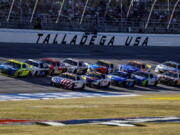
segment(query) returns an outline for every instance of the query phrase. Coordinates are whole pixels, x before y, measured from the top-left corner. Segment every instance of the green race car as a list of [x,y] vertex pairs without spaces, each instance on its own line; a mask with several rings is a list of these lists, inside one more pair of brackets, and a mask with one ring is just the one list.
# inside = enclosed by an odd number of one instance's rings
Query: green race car
[[22,62],[16,60],[10,59],[12,60],[9,60],[0,65],[0,72],[3,74],[14,77],[26,77],[31,75],[32,71],[32,66]]

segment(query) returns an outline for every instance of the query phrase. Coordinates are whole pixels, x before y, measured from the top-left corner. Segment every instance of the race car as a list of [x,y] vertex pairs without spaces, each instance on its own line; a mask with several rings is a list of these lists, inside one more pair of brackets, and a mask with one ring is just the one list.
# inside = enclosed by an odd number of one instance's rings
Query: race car
[[159,82],[165,84],[175,86],[180,86],[180,73],[178,72],[168,71],[162,74],[158,75],[159,79]]
[[145,71],[149,72],[151,69],[151,65],[146,64],[138,61],[130,61],[126,64],[118,65],[118,71],[122,71],[126,72],[130,74],[134,72],[141,71]]
[[66,72],[67,73],[63,73],[59,76],[56,76],[51,78],[51,85],[53,86],[57,86],[67,89],[84,89],[85,85],[84,81],[81,79],[81,77],[75,74],[70,73]]
[[180,63],[175,62],[171,61],[167,61],[163,63],[156,66],[155,68],[155,72],[158,73],[163,73],[167,71],[175,71],[180,72]]
[[26,77],[31,76],[32,71],[32,67],[31,65],[15,60],[11,59],[7,61],[0,65],[0,72],[3,74],[14,77]]
[[135,83],[136,82],[132,79],[130,79],[128,73],[120,71],[116,72],[114,72],[107,75],[107,78],[110,79],[111,83],[111,85],[119,86],[128,87],[134,87]]
[[43,63],[40,61],[35,60],[31,59],[27,59],[29,60],[25,60],[24,63],[26,63],[32,66],[32,71],[33,69],[32,74],[34,76],[46,76],[48,74],[49,68],[47,64]]
[[85,82],[87,86],[91,87],[104,88],[108,88],[110,84],[110,80],[109,79],[105,77],[106,76],[97,72],[89,72],[85,75],[82,75],[81,77]]
[[89,68],[90,72],[91,71],[99,72],[103,74],[107,74],[113,72],[114,68],[114,64],[111,63],[107,61],[102,60],[98,60],[95,64],[90,64],[88,68]]
[[158,77],[154,74],[149,72],[145,72],[139,71],[141,72],[136,72],[131,74],[131,78],[135,80],[136,84],[139,85],[146,87],[147,86],[156,86],[158,83]]
[[64,59],[62,62],[66,67],[68,72],[77,74],[82,75],[86,73],[88,68],[88,66],[82,61],[80,61],[75,59],[69,58]]
[[47,64],[49,68],[48,74],[49,73],[50,75],[54,75],[57,74],[55,75],[60,74],[66,72],[67,70],[66,66],[57,59],[55,58],[42,58],[39,60],[43,63]]

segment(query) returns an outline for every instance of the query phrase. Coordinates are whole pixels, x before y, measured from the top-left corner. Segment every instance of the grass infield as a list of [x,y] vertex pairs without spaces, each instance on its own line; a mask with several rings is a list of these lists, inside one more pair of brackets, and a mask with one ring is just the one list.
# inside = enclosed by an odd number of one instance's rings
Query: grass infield
[[[179,100],[180,94],[174,95],[150,95],[144,96],[128,97],[88,98],[57,100],[46,100],[24,101],[4,101],[0,102],[0,119],[17,119],[40,120],[69,120],[76,119],[99,118],[109,118],[132,117],[147,117],[170,116],[180,116],[180,104]],[[73,125],[61,127],[55,127],[35,125],[28,125],[24,126],[20,125],[7,126],[3,125],[0,126],[0,135],[38,135],[76,135],[140,135],[180,135],[180,123],[146,123],[144,127],[120,127],[101,125]],[[158,100],[155,98],[162,98],[165,100]],[[173,100],[167,100],[169,99],[175,99]]]

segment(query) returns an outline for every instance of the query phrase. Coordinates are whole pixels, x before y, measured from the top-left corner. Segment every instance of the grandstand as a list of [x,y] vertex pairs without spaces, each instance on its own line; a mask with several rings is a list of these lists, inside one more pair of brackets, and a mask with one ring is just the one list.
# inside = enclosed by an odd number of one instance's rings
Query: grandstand
[[0,0],[0,27],[3,28],[33,29],[59,30],[84,31],[114,32],[125,32],[158,33],[180,33],[180,0]]

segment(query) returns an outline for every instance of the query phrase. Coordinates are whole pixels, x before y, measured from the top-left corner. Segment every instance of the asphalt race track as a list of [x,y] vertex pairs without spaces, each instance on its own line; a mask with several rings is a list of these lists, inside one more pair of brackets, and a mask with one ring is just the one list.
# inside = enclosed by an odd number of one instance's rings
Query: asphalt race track
[[[57,45],[23,44],[8,44],[0,43],[0,60],[1,62],[5,60],[10,58],[22,60],[30,58],[37,59],[43,57],[55,57],[61,59],[69,57],[76,58],[89,62],[93,62],[98,59],[105,59],[117,64],[125,63],[129,60],[140,60],[152,64],[152,65],[169,60],[177,61],[180,62],[180,47],[113,47],[91,46],[83,46]],[[53,87],[51,87],[49,83],[50,81],[50,76],[45,78],[40,77],[24,78],[17,78],[19,79],[11,78],[6,76],[0,75],[0,93],[27,93],[46,92],[50,92],[71,91]],[[97,91],[110,91],[140,94],[147,94],[152,93],[156,94],[161,93],[180,93],[180,87],[175,87],[167,86],[159,84],[157,87],[148,87],[146,88],[139,86],[130,89],[111,86],[110,88],[106,89],[100,89],[88,88],[86,87],[84,91],[90,92]]]

